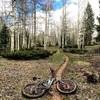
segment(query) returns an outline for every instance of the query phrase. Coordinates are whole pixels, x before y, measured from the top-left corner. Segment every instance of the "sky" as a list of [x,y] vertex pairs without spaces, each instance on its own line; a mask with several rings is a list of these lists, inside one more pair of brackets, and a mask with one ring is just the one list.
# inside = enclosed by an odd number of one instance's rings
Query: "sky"
[[[71,0],[67,0],[67,3],[63,6],[66,6],[68,15],[68,19],[70,20],[71,24],[75,24],[73,25],[77,24],[78,20],[77,22],[78,18],[78,0]],[[85,8],[86,8],[88,2],[91,4],[94,15],[96,25],[98,23],[97,19],[97,15],[98,16],[100,12],[98,11],[100,11],[99,8],[99,2],[98,4],[99,0],[79,0],[80,1],[79,6],[80,4],[79,8],[79,12],[80,16],[80,19],[82,15],[83,16]],[[55,24],[59,26],[60,26],[61,19],[62,13],[62,11],[63,7],[61,1],[63,0],[56,0],[55,5],[54,3],[55,9],[52,14],[53,14],[52,17],[54,21]],[[96,30],[93,35],[95,37],[97,34]],[[38,13],[39,15],[39,12]]]
[[[67,7],[68,17],[72,22],[75,21],[77,21],[78,9],[78,0],[66,0],[66,4],[63,6],[66,6]],[[86,7],[87,2],[89,1],[93,9],[93,10],[95,17],[99,15],[99,6],[98,1],[100,0],[79,0],[80,2],[80,15],[82,15],[85,7]],[[62,12],[63,4],[62,6],[62,0],[54,0],[55,2],[53,6],[54,8],[54,10],[52,14],[54,15],[52,15],[54,20],[54,21],[59,23],[60,21],[61,16]],[[5,10],[5,9],[9,11],[10,11],[11,7],[9,3],[10,0],[0,0],[0,15],[1,13],[1,12]],[[45,4],[45,2],[48,0],[40,0],[41,2]],[[38,14],[40,13],[39,11]],[[96,22],[97,24],[97,21]]]
[[[78,16],[78,0],[71,0],[70,1],[69,0],[65,6],[67,6],[68,17],[73,21],[77,21],[77,16],[78,18],[77,14]],[[98,5],[99,0],[79,0],[81,2],[79,3],[80,7],[79,10],[80,16],[83,15],[84,11],[84,9],[87,5],[87,3],[88,1],[91,5],[92,6],[95,18],[99,15],[99,3]],[[54,18],[57,22],[57,19],[59,22],[59,19],[62,13],[62,9],[63,7],[60,8],[54,11]],[[63,0],[55,0],[58,1],[59,3]],[[96,22],[97,24],[97,21]]]
[[[69,20],[73,22],[77,22],[78,16],[78,0],[70,0],[66,0],[66,4],[64,6],[68,7],[67,8],[67,11]],[[80,5],[79,9],[80,19],[81,17],[84,13],[84,9],[86,8],[88,2],[91,4],[94,14],[95,19],[96,19],[96,18],[99,14],[99,3],[98,5],[99,0],[79,0],[80,1],[79,5]],[[63,6],[62,4],[62,0],[54,0],[55,2],[53,6],[54,8],[54,10],[52,14],[54,14],[52,16],[55,22],[60,23],[60,21],[62,13]],[[97,20],[95,20],[95,22],[96,24],[97,22]],[[42,0],[44,1],[46,0]],[[39,12],[38,13],[39,15]]]

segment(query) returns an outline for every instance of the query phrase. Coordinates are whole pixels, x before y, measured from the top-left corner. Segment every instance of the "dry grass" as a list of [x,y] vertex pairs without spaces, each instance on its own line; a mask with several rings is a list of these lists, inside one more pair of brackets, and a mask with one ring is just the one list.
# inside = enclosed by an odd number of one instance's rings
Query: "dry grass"
[[[50,72],[49,69],[50,62],[49,64],[47,60],[31,61],[33,60],[29,61],[17,61],[1,59],[0,62],[0,100],[26,100],[26,99],[22,97],[21,92],[21,90],[26,84],[31,83],[33,82],[32,77],[35,76],[39,77],[41,79],[39,80],[47,79],[49,75]],[[36,100],[47,100],[47,97],[44,96],[43,98],[39,99]]]
[[[49,66],[51,66],[55,68],[55,70],[60,63],[61,63],[60,60],[62,61],[63,55],[65,54],[61,54],[57,55],[53,55],[56,57],[52,57],[48,59],[50,60],[38,60],[32,61],[34,60],[26,61],[18,61],[10,60],[0,59],[0,100],[29,100],[24,98],[23,98],[21,94],[21,90],[26,84],[31,83],[33,82],[32,78],[33,76],[37,76],[38,77],[42,79],[40,80],[47,79],[48,77],[50,72],[49,70]],[[85,77],[84,77],[82,72],[80,71],[89,71],[97,73],[99,70],[94,67],[90,66],[90,65],[89,61],[93,60],[97,60],[97,58],[99,62],[100,61],[100,57],[91,57],[91,59],[85,58],[79,58],[79,55],[66,54],[70,57],[70,62],[68,67],[66,68],[63,78],[67,78],[72,79],[77,83],[78,87],[78,88],[75,94],[71,95],[66,95],[64,96],[64,100],[100,100],[100,83],[95,84],[88,84],[86,81]],[[35,100],[50,100],[49,96],[47,95],[46,95],[41,98]],[[58,60],[58,57],[62,57],[60,58]],[[56,60],[58,61],[55,61]]]
[[99,73],[100,67],[98,69],[92,66],[90,62],[87,61],[92,61],[90,60],[95,59],[96,62],[97,58],[99,62],[100,61],[100,57],[91,57],[91,59],[89,59],[85,58],[82,62],[82,60],[78,61],[77,58],[78,60],[77,56],[75,59],[77,60],[72,62],[74,63],[70,64],[69,65],[66,69],[63,77],[64,78],[66,78],[74,80],[77,84],[78,85],[78,89],[74,95],[70,96],[71,95],[66,96],[66,99],[65,100],[68,98],[70,99],[68,100],[100,100],[100,83],[95,84],[89,83],[91,84],[87,83],[86,78],[87,77],[83,76],[84,72],[88,72],[97,73],[95,74]]

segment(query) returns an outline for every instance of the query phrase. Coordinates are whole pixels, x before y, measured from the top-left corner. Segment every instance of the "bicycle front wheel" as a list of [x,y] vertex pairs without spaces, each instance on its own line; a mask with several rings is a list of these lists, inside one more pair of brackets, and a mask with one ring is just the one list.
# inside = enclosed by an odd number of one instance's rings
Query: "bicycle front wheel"
[[42,86],[44,85],[40,84],[38,86],[35,84],[29,84],[25,86],[22,90],[22,94],[24,97],[31,98],[37,98],[43,96],[46,91],[46,89]]

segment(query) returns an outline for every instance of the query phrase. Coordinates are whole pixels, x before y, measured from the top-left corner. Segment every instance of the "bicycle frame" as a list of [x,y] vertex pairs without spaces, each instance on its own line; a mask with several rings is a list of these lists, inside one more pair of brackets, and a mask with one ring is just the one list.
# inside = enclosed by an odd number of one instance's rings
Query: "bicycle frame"
[[[24,86],[26,87],[22,90],[22,94],[28,97],[35,98],[42,96],[47,92],[45,91],[49,91],[49,90],[53,84],[56,84],[57,89],[60,93],[69,94],[75,91],[77,87],[76,83],[70,80],[63,80],[65,79],[60,80],[56,80],[54,70],[51,69],[51,74],[52,74],[51,78],[50,78],[47,80],[41,81],[38,83],[34,85],[35,84],[31,84]],[[68,82],[68,88],[63,89],[60,87],[63,86],[64,83],[67,87],[66,83],[67,84]],[[32,91],[30,95],[30,92],[27,92],[27,88],[29,88],[29,90],[33,90],[32,89],[35,91],[35,95]],[[72,86],[73,84],[73,87],[70,88],[70,86]],[[60,85],[61,82],[61,86]]]
[[51,87],[55,80],[55,78],[51,78],[47,80],[47,83],[42,84],[47,87],[49,89]]

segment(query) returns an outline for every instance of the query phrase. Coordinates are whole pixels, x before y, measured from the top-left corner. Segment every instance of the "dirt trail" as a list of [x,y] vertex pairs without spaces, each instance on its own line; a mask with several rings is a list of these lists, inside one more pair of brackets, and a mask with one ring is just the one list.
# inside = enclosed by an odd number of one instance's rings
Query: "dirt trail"
[[[58,70],[56,72],[56,80],[61,80],[62,76],[63,73],[67,65],[69,60],[67,56],[66,56],[63,64],[59,66]],[[56,86],[57,85],[54,85],[53,90],[54,91],[52,96],[51,100],[63,100],[63,98],[59,93],[58,91],[57,93]]]

